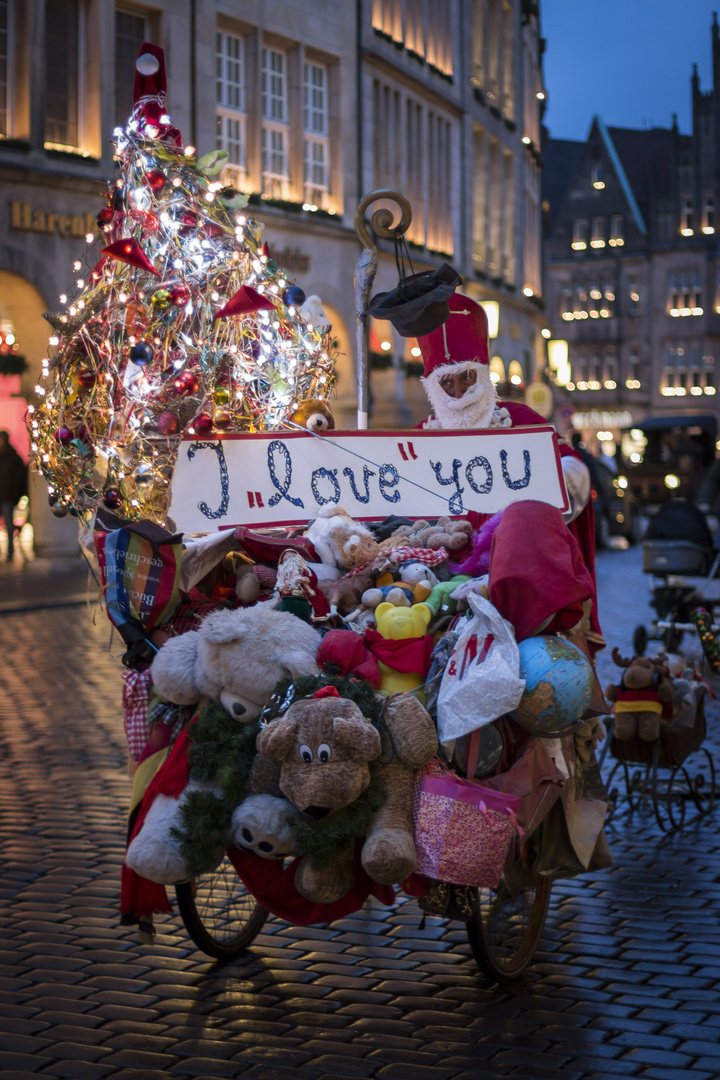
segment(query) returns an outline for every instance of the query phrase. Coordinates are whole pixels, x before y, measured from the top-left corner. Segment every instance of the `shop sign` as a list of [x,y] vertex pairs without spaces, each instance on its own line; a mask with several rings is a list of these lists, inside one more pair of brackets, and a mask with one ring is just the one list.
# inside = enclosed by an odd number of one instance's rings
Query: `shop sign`
[[286,247],[281,250],[272,253],[273,261],[287,272],[297,272],[304,273],[310,271],[311,261],[311,256],[303,252],[298,248],[292,248]]
[[394,514],[415,518],[460,515],[470,510],[492,514],[519,500],[533,499],[566,510],[568,505],[554,428],[548,424],[530,427],[476,432],[438,431],[333,432],[321,437],[305,432],[220,435],[206,440],[187,435],[181,442],[173,474],[169,512],[180,532],[207,532],[235,526],[303,525],[315,517],[323,506],[341,506],[356,520],[370,520]]
[[572,423],[576,431],[582,428],[591,429],[608,429],[629,427],[635,422],[630,410],[592,410],[585,412],[573,412]]
[[96,214],[89,212],[82,214],[65,214],[50,212],[34,207],[29,203],[18,201],[10,201],[10,229],[50,235],[58,235],[63,238],[84,239],[87,234],[96,232]]

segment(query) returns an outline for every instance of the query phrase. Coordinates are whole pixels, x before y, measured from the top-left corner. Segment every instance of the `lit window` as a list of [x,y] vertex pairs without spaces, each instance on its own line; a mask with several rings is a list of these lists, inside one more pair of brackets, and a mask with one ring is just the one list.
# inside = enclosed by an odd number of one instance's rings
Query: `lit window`
[[115,13],[115,54],[114,85],[115,93],[114,116],[116,127],[124,127],[131,113],[133,105],[133,88],[135,76],[135,62],[143,43],[149,38],[148,21],[145,17],[134,12],[117,9]]
[[693,217],[693,201],[691,196],[684,196],[681,201],[681,226],[680,231],[683,236],[692,236],[694,232]]
[[620,214],[613,214],[610,220],[610,235],[609,242],[610,246],[624,246],[623,216]]
[[604,175],[602,164],[594,164],[591,168],[591,180],[593,187],[598,190],[601,190],[605,188]]
[[708,234],[714,234],[715,230],[714,213],[714,197],[711,195],[705,195],[703,202],[703,233]]
[[605,248],[605,222],[603,217],[597,217],[592,219],[592,232],[591,247],[596,248]]
[[573,223],[573,231],[572,248],[575,250],[585,250],[587,246],[587,241],[588,223],[586,219],[575,219]]
[[287,109],[286,53],[275,49],[263,48],[261,70],[262,124],[262,179],[263,193],[268,197],[286,198],[288,193],[289,177],[287,158],[288,133]]
[[628,314],[633,315],[637,315],[640,303],[640,295],[638,287],[637,276],[633,274],[627,276],[628,298]]
[[224,149],[228,155],[227,163],[223,170],[223,181],[241,185],[246,178],[246,127],[244,82],[245,76],[244,42],[242,37],[222,32],[216,32],[216,145],[218,149]]
[[80,27],[81,10],[78,0],[54,0],[45,5],[45,41],[53,45],[45,50],[45,143],[57,148],[77,149],[79,143],[81,118],[80,113],[82,95],[80,53]]
[[329,127],[328,118],[328,74],[327,67],[306,61],[303,65],[303,115],[304,137],[304,197],[305,203],[322,207],[326,205],[329,187],[328,172],[329,143],[328,138]]

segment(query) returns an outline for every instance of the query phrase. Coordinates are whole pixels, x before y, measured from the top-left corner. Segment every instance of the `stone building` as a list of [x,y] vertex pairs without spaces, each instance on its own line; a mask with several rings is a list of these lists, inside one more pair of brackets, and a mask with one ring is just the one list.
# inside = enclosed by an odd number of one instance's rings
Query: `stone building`
[[[716,17],[711,28],[713,89],[702,92],[696,67],[691,78],[692,133],[681,135],[674,116],[672,127],[637,130],[609,127],[595,116],[585,143],[548,139],[544,147],[545,281],[548,324],[552,332],[550,364],[556,347],[568,407],[588,439],[617,437],[620,429],[653,414],[717,413],[717,367],[720,362],[720,260],[718,256],[716,209],[720,195],[720,34]],[[567,367],[562,343],[567,342]]]
[[[106,182],[114,176],[112,133],[130,114],[135,58],[144,39],[164,47],[168,77],[168,107],[185,140],[203,153],[218,145],[229,152],[225,178],[250,196],[250,213],[262,222],[273,257],[307,293],[319,293],[332,322],[337,356],[336,414],[339,426],[354,426],[357,405],[353,271],[361,247],[353,226],[353,212],[363,194],[386,186],[409,197],[414,218],[406,240],[415,272],[450,262],[463,276],[467,292],[490,306],[494,379],[507,391],[518,395],[544,365],[541,332],[540,185],[541,43],[537,0],[213,0],[149,0],[141,3],[104,0],[0,0],[0,326],[12,331],[29,366],[19,381],[20,400],[36,383],[49,334],[41,312],[53,309],[97,238],[95,221]],[[387,322],[370,327],[372,427],[407,426],[426,414],[414,342],[397,336]],[[37,483],[32,511],[38,555],[74,548],[73,523],[52,518]],[[393,288],[398,281],[393,245],[382,240],[375,291]]]

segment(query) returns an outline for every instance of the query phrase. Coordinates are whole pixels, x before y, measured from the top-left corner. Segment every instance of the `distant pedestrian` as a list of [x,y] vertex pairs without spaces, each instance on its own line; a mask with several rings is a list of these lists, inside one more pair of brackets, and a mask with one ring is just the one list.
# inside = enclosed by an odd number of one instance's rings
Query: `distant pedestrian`
[[14,507],[27,492],[27,468],[21,457],[10,442],[8,432],[0,429],[0,510],[7,533],[7,550],[6,557],[8,561],[12,560],[14,552],[14,537],[13,514]]

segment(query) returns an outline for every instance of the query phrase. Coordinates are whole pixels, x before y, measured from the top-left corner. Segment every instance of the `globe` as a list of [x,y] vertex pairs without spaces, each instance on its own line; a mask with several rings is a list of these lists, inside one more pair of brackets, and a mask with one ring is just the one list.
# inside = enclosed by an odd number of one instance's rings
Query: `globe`
[[550,636],[538,636],[519,642],[520,666],[519,677],[525,680],[526,686],[517,708],[509,715],[529,733],[536,736],[552,737],[572,729],[582,718],[591,700],[594,686],[594,673],[590,662],[578,647],[561,638]]

